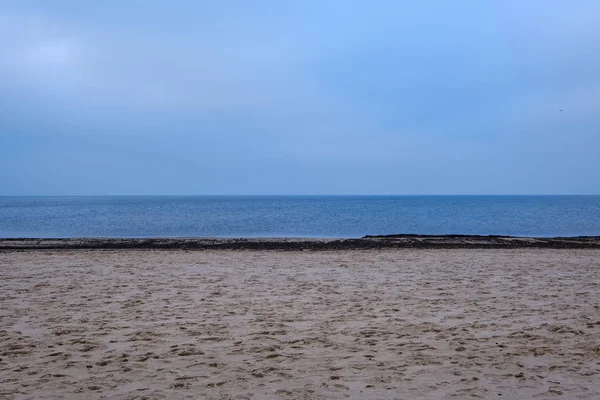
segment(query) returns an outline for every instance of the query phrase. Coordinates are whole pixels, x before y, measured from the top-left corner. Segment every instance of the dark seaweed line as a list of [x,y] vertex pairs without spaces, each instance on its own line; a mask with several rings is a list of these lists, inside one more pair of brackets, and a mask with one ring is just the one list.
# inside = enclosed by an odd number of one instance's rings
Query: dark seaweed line
[[293,239],[177,239],[100,239],[0,239],[0,251],[70,250],[137,250],[256,250],[295,251],[310,250],[314,251],[388,249],[512,249],[526,248],[567,249],[600,249],[600,236],[553,238],[522,238],[499,236],[446,235],[440,236],[416,235],[391,235],[389,236],[370,236],[354,239],[315,239],[311,240]]

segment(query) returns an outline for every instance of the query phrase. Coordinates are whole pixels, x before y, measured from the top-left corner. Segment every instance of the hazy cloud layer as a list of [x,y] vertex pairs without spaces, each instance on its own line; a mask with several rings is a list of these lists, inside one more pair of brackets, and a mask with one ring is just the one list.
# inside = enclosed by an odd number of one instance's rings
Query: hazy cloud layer
[[597,1],[457,2],[426,1],[411,5],[393,1],[362,3],[339,1],[225,1],[209,5],[193,1],[0,1],[0,194],[229,194],[600,193],[600,81],[600,5]]

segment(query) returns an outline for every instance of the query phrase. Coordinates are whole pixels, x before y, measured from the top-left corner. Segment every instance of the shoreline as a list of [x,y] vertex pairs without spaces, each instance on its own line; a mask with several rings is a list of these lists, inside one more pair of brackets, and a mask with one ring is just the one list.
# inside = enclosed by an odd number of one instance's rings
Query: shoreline
[[530,237],[463,235],[432,235],[398,234],[396,235],[367,236],[361,238],[341,239],[295,238],[6,238],[0,239],[0,252],[11,251],[60,250],[198,250],[234,250],[313,251],[388,249],[517,249],[535,248],[558,249],[600,249],[600,236],[556,237]]

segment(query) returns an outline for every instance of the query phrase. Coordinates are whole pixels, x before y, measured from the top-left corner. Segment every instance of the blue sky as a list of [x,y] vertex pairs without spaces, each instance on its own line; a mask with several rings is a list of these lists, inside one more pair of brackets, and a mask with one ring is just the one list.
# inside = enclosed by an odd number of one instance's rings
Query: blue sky
[[599,1],[370,1],[157,1],[0,0],[0,195],[207,194],[600,194],[600,5]]

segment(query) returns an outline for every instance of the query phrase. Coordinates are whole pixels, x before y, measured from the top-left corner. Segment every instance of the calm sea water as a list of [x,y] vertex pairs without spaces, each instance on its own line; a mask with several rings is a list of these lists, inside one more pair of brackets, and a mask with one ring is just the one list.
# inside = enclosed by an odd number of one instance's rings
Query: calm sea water
[[369,234],[415,233],[422,234],[490,234],[528,236],[559,236],[600,235],[600,196],[130,196],[109,197],[0,197],[0,237],[358,237]]

